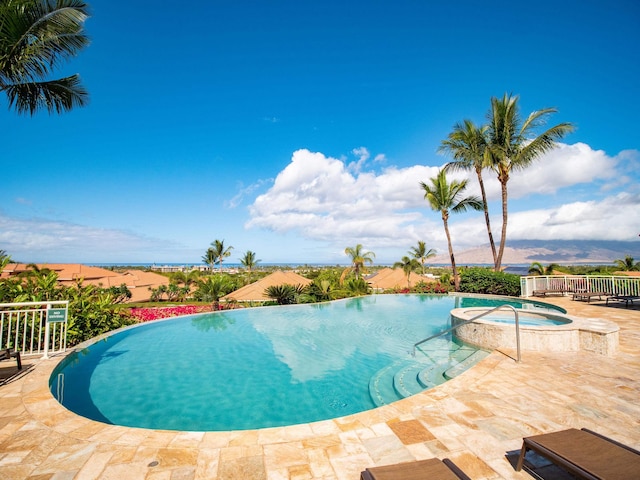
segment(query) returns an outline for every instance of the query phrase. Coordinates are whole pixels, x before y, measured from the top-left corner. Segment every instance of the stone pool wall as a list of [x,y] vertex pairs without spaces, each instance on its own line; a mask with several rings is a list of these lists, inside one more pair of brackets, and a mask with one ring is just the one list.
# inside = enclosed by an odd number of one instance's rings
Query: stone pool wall
[[[607,356],[613,356],[618,350],[619,336],[619,328],[615,323],[597,318],[585,318],[570,316],[562,316],[567,319],[568,323],[560,325],[536,326],[520,324],[520,346],[522,351],[552,352],[575,351],[587,351]],[[494,322],[489,320],[479,319],[471,323],[461,326],[454,330],[454,335],[463,341],[492,350],[502,348],[516,349],[516,330],[514,324]],[[451,311],[452,326],[459,325],[488,309],[481,308],[459,308]],[[531,315],[531,311],[519,310],[519,315]],[[554,313],[548,316],[556,318],[560,315]],[[535,316],[543,316],[546,314],[536,312]]]

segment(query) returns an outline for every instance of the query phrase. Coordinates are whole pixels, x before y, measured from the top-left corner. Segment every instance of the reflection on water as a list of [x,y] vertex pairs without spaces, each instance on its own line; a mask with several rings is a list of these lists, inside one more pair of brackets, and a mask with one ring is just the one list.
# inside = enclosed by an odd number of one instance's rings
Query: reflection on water
[[229,325],[233,325],[235,322],[234,316],[222,312],[212,315],[201,315],[194,318],[191,323],[198,331],[207,332],[211,330],[218,331],[226,330]]

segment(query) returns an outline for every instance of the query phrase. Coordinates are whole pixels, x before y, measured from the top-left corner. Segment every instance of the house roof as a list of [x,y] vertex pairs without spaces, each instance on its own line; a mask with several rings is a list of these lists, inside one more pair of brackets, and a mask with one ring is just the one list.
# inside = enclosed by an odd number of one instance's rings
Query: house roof
[[[149,301],[151,296],[150,288],[156,288],[161,285],[169,285],[169,280],[166,276],[155,273],[138,270],[128,270],[124,272],[117,272],[107,269],[79,264],[36,264],[40,270],[47,269],[57,272],[59,284],[67,286],[71,286],[81,279],[83,285],[94,285],[104,288],[115,287],[125,284],[132,294],[130,302],[140,302]],[[0,275],[1,278],[8,278],[29,270],[26,264],[8,264]]]
[[[34,264],[41,270],[48,269],[57,273],[59,282],[73,282],[78,279],[83,279],[87,280],[121,275],[119,273],[99,267],[88,266],[80,264]],[[13,276],[23,272],[31,270],[28,264],[17,264],[13,263],[6,266],[2,272],[1,277],[5,278]]]
[[271,299],[264,294],[265,290],[270,287],[284,284],[296,286],[301,285],[305,286],[313,282],[312,281],[294,272],[288,271],[282,271],[278,270],[256,282],[245,286],[223,297],[222,300],[233,300],[241,302],[251,302],[249,301],[263,302]]
[[[382,269],[365,280],[375,289],[386,290],[384,289],[403,288],[407,287],[407,278],[403,270],[399,268],[395,269],[389,268],[387,267]],[[409,286],[412,287],[421,282],[435,282],[436,280],[432,278],[423,276],[413,272],[411,272],[409,278]]]

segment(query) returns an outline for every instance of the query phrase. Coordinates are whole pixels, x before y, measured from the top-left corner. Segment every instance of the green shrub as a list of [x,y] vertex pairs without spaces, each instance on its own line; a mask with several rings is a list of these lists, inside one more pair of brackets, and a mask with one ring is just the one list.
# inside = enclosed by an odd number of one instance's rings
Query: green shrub
[[471,293],[490,294],[512,296],[519,296],[521,292],[520,279],[518,275],[501,272],[496,272],[485,268],[476,267],[464,269],[461,273],[460,291],[466,293]]

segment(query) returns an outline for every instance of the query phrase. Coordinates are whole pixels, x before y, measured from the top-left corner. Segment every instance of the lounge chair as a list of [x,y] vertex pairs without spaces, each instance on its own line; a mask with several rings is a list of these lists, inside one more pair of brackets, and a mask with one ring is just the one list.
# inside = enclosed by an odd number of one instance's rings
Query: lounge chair
[[0,350],[0,360],[4,360],[14,358],[16,358],[17,366],[18,370],[22,370],[22,365],[20,353],[19,351],[14,351],[11,349],[2,349],[4,350]]
[[634,301],[640,301],[640,296],[622,295],[613,295],[606,298],[606,305],[609,305],[609,301],[612,301],[625,303],[625,307],[628,307],[630,304],[633,305]]
[[549,295],[560,295],[564,296],[566,292],[567,293],[570,293],[571,291],[564,288],[559,288],[557,289],[544,289],[534,290],[533,292],[533,296],[541,297],[545,297]]
[[440,460],[436,458],[426,460],[403,463],[392,465],[368,468],[361,472],[361,480],[419,480],[423,479],[442,480],[470,480],[470,478],[463,472],[449,459]]
[[607,437],[587,429],[571,429],[524,438],[521,452],[516,467],[516,471],[521,471],[527,451],[531,450],[548,459],[553,463],[579,478],[594,480],[623,480],[640,478],[640,452]]
[[602,297],[610,295],[609,293],[602,291],[594,291],[580,290],[576,290],[573,294],[573,300],[579,300],[586,301],[590,304],[591,298],[598,297],[599,300],[602,300]]

